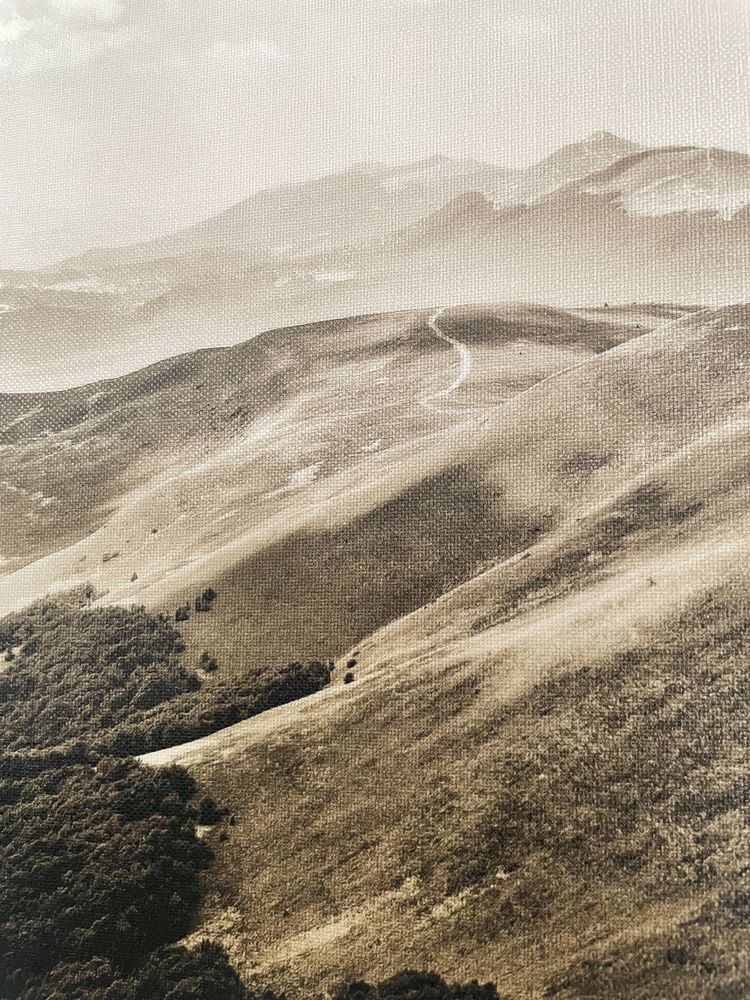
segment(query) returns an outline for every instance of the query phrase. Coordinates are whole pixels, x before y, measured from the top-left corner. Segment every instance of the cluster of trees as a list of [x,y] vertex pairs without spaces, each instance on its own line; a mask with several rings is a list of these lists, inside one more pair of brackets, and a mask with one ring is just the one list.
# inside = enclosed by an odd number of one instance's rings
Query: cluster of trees
[[[270,990],[251,992],[245,988],[229,963],[223,949],[209,942],[203,942],[191,950],[173,945],[156,949],[136,971],[124,978],[119,978],[111,963],[102,959],[59,965],[41,982],[41,993],[37,986],[19,995],[18,1000],[39,1000],[41,994],[45,1000],[89,1000],[285,1000],[285,996]],[[359,980],[342,984],[333,992],[333,1000],[501,1000],[493,983],[448,984],[436,973],[406,970],[376,985]]]
[[0,852],[4,858],[0,878],[0,994],[4,997],[56,995],[41,988],[46,980],[73,975],[69,968],[90,962],[106,963],[114,977],[128,977],[154,949],[179,939],[189,930],[191,916],[200,898],[200,873],[212,859],[210,849],[195,836],[194,782],[181,767],[150,769],[128,759],[102,758],[96,764],[70,762],[58,767],[37,768],[36,774],[0,778]]
[[[195,612],[207,612],[211,610],[217,595],[213,588],[209,587],[194,599],[192,607]],[[177,608],[175,615],[175,620],[179,622],[189,620],[191,616],[191,607],[190,603],[186,603]]]
[[196,739],[260,713],[314,693],[324,687],[330,680],[330,668],[318,661],[309,664],[293,663],[275,668],[267,668],[251,671],[239,678],[221,679],[202,689],[175,697],[147,711],[132,713],[129,718],[94,740],[94,745],[116,754],[139,754]]
[[[71,759],[52,767],[39,764],[23,775],[3,773],[0,779],[0,954],[0,995],[8,1000],[284,1000],[269,991],[253,996],[244,988],[221,947],[206,942],[190,950],[174,943],[187,933],[201,893],[200,876],[212,859],[210,848],[195,836],[196,819],[217,823],[224,813],[206,796],[194,805],[197,788],[193,780],[180,766],[150,769],[128,758],[101,758],[95,763]],[[335,1000],[499,1000],[493,984],[447,985],[438,975],[408,971],[374,986],[360,980],[339,987]]]
[[405,970],[377,984],[371,984],[363,980],[357,980],[341,985],[334,993],[333,1000],[499,1000],[495,983],[479,984],[476,980],[465,984],[447,984],[445,980],[436,973],[411,970]]
[[[139,968],[122,979],[110,961],[102,959],[58,965],[41,983],[32,986],[19,995],[19,1000],[121,1000],[251,1000],[221,947],[204,941],[193,950],[174,945],[159,948],[150,954]],[[274,1000],[269,993],[268,1000]]]
[[13,652],[13,659],[0,675],[0,747],[10,750],[57,746],[68,740],[84,737],[92,733],[110,731],[124,720],[147,712],[170,699],[200,689],[200,679],[179,661],[184,648],[177,630],[170,623],[139,608],[84,608],[63,600],[44,600],[0,622],[0,649]]
[[330,681],[330,667],[319,663],[253,669],[239,678],[223,679],[203,688],[202,675],[182,664],[184,645],[176,627],[163,616],[150,614],[141,607],[87,608],[72,600],[47,599],[0,621],[0,651],[5,653],[7,665],[0,675],[0,749],[19,752],[35,748],[69,747],[81,740],[98,753],[134,755],[195,739],[268,709],[317,691]]
[[[5,661],[0,677],[0,988],[0,997],[34,1000],[244,1000],[247,995],[221,949],[207,944],[191,951],[173,944],[187,932],[200,895],[200,876],[212,857],[209,847],[196,836],[196,821],[218,823],[224,812],[205,795],[195,805],[196,783],[179,767],[152,769],[141,766],[130,755],[193,739],[261,711],[315,691],[330,681],[330,668],[317,664],[257,669],[240,678],[202,686],[201,676],[181,663],[184,644],[172,621],[139,608],[90,608],[92,593],[84,589],[60,598],[43,600],[0,621],[0,649]],[[210,588],[197,599],[205,611],[216,597]]]

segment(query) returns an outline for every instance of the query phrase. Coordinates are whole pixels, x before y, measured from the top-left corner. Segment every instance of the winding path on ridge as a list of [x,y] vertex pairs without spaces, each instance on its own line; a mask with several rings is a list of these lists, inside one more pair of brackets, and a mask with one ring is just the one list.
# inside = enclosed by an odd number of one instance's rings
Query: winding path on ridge
[[472,357],[469,348],[464,344],[445,333],[438,325],[438,322],[448,307],[440,307],[428,318],[428,327],[436,337],[450,345],[459,355],[459,366],[458,371],[452,382],[445,388],[422,399],[423,405],[429,406],[432,400],[446,398],[459,388],[467,379],[471,373],[472,367]]

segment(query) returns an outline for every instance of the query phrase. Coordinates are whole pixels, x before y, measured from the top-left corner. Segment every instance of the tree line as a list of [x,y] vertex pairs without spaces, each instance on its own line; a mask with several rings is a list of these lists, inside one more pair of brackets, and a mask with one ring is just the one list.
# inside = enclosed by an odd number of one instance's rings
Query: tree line
[[[211,848],[195,834],[197,822],[219,822],[223,810],[199,791],[193,778],[182,767],[147,768],[132,755],[186,741],[322,688],[330,680],[330,666],[318,663],[252,669],[242,678],[205,682],[201,675],[183,664],[184,643],[172,620],[139,607],[91,607],[88,596],[79,594],[41,601],[0,621],[0,653],[5,659],[0,678],[0,978],[2,1000],[284,1000],[269,990],[249,994],[219,946],[205,942],[190,950],[176,943],[189,931],[201,894],[201,876],[212,860]],[[339,1000],[498,1000],[493,986],[450,986],[433,974],[407,972],[375,986],[359,981],[339,987]],[[203,610],[216,596],[210,590],[199,597]]]

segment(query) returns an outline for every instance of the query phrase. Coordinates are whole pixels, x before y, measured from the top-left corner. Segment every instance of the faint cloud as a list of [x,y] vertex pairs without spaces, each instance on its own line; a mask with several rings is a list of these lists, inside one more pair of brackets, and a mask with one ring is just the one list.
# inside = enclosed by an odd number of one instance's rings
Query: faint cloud
[[220,39],[212,42],[208,45],[195,46],[186,51],[174,54],[169,61],[169,65],[183,69],[189,69],[200,74],[234,73],[244,71],[252,66],[265,63],[285,63],[288,59],[288,53],[270,41],[260,38],[252,38],[241,40]]
[[288,58],[288,53],[274,43],[261,38],[254,38],[249,40],[235,41],[224,40],[213,43],[206,52],[206,58],[211,61],[233,65],[256,61],[285,62]]
[[64,18],[88,18],[99,24],[110,23],[121,20],[126,13],[124,3],[119,0],[48,0],[48,7],[53,13],[57,13]]
[[48,67],[74,64],[88,60],[100,50],[116,46],[121,40],[117,34],[127,20],[129,4],[122,0],[4,0],[0,9],[0,73],[7,77],[26,74]]
[[9,44],[15,42],[32,27],[32,23],[19,17],[16,17],[11,20],[0,20],[0,48],[4,43]]

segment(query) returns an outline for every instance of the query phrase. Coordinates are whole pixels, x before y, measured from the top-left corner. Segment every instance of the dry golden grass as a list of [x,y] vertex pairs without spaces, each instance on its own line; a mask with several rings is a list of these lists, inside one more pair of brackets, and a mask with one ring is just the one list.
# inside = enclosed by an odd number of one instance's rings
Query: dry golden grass
[[[226,944],[246,978],[281,983],[292,992],[320,990],[341,977],[377,978],[405,966],[434,967],[449,978],[493,978],[511,998],[741,999],[750,989],[750,907],[747,777],[750,595],[748,509],[750,309],[741,306],[680,321],[665,331],[628,343],[526,394],[486,424],[462,458],[475,483],[492,484],[506,524],[537,525],[533,538],[514,542],[467,582],[359,641],[340,659],[334,686],[309,700],[149,759],[182,761],[236,816],[218,853],[197,935],[207,934]],[[355,683],[341,682],[352,658]],[[460,551],[468,540],[454,531],[453,543]]]

